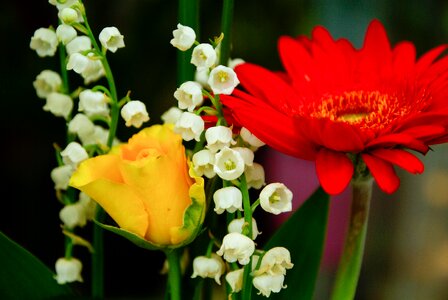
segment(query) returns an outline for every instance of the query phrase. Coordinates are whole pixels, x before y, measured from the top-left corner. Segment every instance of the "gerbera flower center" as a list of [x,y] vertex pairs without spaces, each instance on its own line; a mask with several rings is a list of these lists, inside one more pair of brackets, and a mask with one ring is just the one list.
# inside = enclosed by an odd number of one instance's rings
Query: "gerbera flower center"
[[355,90],[357,91],[344,92],[338,95],[324,95],[319,103],[314,102],[310,108],[310,116],[314,118],[326,118],[336,122],[343,122],[358,126],[364,129],[381,129],[388,125],[397,118],[407,115],[413,108],[404,101],[400,101],[396,95],[377,91],[373,91]]

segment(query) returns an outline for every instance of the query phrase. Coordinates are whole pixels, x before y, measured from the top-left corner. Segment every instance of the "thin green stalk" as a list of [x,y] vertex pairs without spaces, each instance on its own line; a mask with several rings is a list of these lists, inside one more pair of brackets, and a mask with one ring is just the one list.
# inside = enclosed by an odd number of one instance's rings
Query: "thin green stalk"
[[[243,199],[244,219],[247,226],[247,230],[244,230],[245,235],[252,239],[252,211],[249,194],[246,179],[244,173],[240,178],[240,187],[242,194]],[[242,300],[251,300],[252,284],[252,279],[250,274],[252,270],[251,271],[252,261],[252,256],[249,263],[244,267],[243,277],[243,281]]]
[[[179,0],[179,23],[183,25],[188,26],[194,29],[196,34],[196,39],[199,39],[199,0]],[[194,79],[195,67],[190,62],[192,51],[192,49],[185,51],[177,51],[177,84],[178,86],[187,81]]]
[[234,0],[224,0],[223,3],[222,15],[221,26],[221,30],[224,35],[224,38],[221,43],[220,56],[220,64],[227,67],[230,55],[231,35],[231,29],[233,20]]
[[368,220],[369,209],[372,191],[372,177],[365,180],[357,180],[352,182],[352,201],[349,228],[347,234],[346,240],[336,276],[331,298],[333,300],[349,300],[354,299],[362,263]]
[[167,257],[168,261],[168,283],[170,291],[171,300],[181,300],[181,280],[180,257],[180,249],[174,249],[172,250],[167,250],[165,253]]

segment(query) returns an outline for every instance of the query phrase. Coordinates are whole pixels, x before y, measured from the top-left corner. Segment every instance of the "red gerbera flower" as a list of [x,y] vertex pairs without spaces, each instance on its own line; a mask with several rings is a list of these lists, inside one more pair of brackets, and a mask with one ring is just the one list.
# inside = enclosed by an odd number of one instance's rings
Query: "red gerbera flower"
[[280,56],[287,73],[275,73],[256,65],[247,63],[237,67],[236,72],[244,90],[237,90],[230,96],[221,96],[224,105],[231,109],[236,120],[267,144],[279,151],[299,158],[315,161],[317,174],[323,188],[330,194],[337,194],[343,191],[349,183],[354,173],[354,165],[361,158],[381,189],[391,194],[399,187],[399,180],[394,169],[394,164],[414,174],[424,172],[423,163],[410,150],[426,154],[430,145],[448,141],[448,57],[438,58],[448,45],[440,46],[428,52],[416,61],[416,50],[411,42],[402,42],[391,48],[384,28],[379,21],[373,20],[368,28],[363,46],[359,51],[346,39],[334,40],[325,28],[317,27],[313,30],[311,39],[302,36],[297,38],[281,37],[278,44]]

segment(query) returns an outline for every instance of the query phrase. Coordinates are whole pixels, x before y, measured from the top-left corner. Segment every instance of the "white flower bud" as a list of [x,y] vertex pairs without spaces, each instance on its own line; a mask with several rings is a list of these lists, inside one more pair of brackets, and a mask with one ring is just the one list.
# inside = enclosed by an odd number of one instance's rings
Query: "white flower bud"
[[98,91],[94,91],[87,89],[82,91],[79,95],[79,105],[78,110],[84,112],[88,116],[99,115],[104,116],[108,116],[109,114],[108,97],[102,92]]
[[212,90],[214,94],[221,94],[230,95],[233,91],[235,87],[240,83],[235,72],[230,68],[220,65],[213,69],[210,73],[209,80],[208,78],[208,83]]
[[108,50],[112,52],[116,52],[118,48],[122,48],[125,47],[124,41],[124,37],[119,31],[116,27],[106,27],[100,32],[99,39],[103,47]]
[[187,81],[180,85],[181,86],[175,90],[174,94],[174,98],[178,101],[178,105],[180,109],[188,109],[189,112],[192,112],[195,108],[203,103],[202,87],[199,83],[192,81]]
[[71,26],[66,24],[62,24],[58,26],[56,30],[56,34],[59,41],[63,43],[65,45],[72,41],[77,35],[77,31]]
[[195,153],[192,158],[193,166],[193,167],[195,171],[198,176],[202,176],[204,175],[208,178],[213,178],[216,174],[214,171],[214,154],[211,153],[210,150],[204,149]]
[[68,259],[66,258],[60,258],[57,260],[55,265],[56,273],[55,279],[57,280],[58,284],[63,284],[77,281],[82,282],[83,280],[81,276],[82,266],[82,262],[77,259],[72,257]]
[[217,59],[217,55],[215,49],[210,44],[206,43],[201,43],[203,44],[200,44],[194,48],[192,54],[191,63],[197,67],[197,69],[208,69],[214,65],[216,63]]
[[229,68],[234,69],[235,69],[235,67],[241,64],[245,63],[246,62],[242,59],[240,58],[237,58],[233,59],[229,59],[228,66]]
[[50,93],[57,92],[61,89],[62,84],[62,80],[59,74],[53,71],[49,70],[43,70],[36,78],[33,85],[39,98],[45,99]]
[[60,152],[60,154],[64,163],[64,164],[74,166],[72,167],[77,167],[77,165],[81,162],[85,160],[89,157],[86,151],[79,143],[75,142],[72,142],[68,144],[64,150]]
[[258,295],[262,294],[263,296],[268,297],[270,296],[271,292],[276,293],[280,292],[282,288],[286,288],[286,284],[285,286],[283,285],[284,281],[284,275],[276,275],[262,274],[264,275],[257,276],[253,278],[253,286],[259,290]]
[[217,252],[218,255],[223,256],[226,261],[232,263],[238,261],[241,265],[245,265],[249,263],[251,257],[255,250],[255,243],[249,238],[239,233],[229,233],[224,236],[221,247]]
[[54,183],[54,188],[58,190],[65,190],[68,188],[70,179],[72,174],[74,170],[72,166],[68,165],[63,165],[57,167],[52,170],[50,176]]
[[74,38],[66,45],[67,54],[70,56],[75,53],[79,53],[88,50],[92,49],[92,44],[90,38],[87,36],[78,36]]
[[238,270],[231,271],[226,274],[225,278],[227,282],[230,286],[232,290],[232,293],[237,293],[241,291],[242,289],[243,283],[243,279],[244,269],[236,269]]
[[[81,141],[83,146],[95,144],[100,145],[107,145],[107,143],[109,132],[108,130],[98,125],[94,125],[94,130],[91,134],[81,135],[79,137]],[[113,145],[116,145],[120,143],[120,142],[116,137],[113,142]]]
[[194,44],[196,37],[196,35],[193,29],[187,26],[182,25],[178,23],[177,28],[177,29],[173,31],[173,39],[171,39],[170,43],[175,47],[182,51],[185,51],[189,49]]
[[253,151],[248,148],[242,147],[234,147],[233,150],[238,152],[241,156],[246,166],[251,166],[253,165],[254,155]]
[[63,23],[67,24],[71,24],[72,23],[77,22],[78,18],[78,13],[75,9],[68,7],[63,9],[62,9],[59,14],[59,17]]
[[201,117],[193,113],[189,112],[183,112],[179,119],[176,123],[174,128],[174,132],[182,135],[182,137],[185,141],[189,141],[195,139],[196,141],[200,141],[200,136],[204,129],[204,122]]
[[291,258],[289,250],[283,247],[274,247],[267,251],[263,256],[260,264],[259,269],[254,272],[254,276],[260,275],[266,273],[270,275],[286,275],[286,270],[290,269],[294,266],[291,262]]
[[[243,227],[249,225],[245,222],[244,218],[238,218],[240,219],[235,219],[230,222],[227,228],[229,233],[233,232],[242,233],[243,233]],[[252,218],[252,239],[255,240],[256,238],[260,233],[258,230],[257,224],[254,218]]]
[[60,219],[67,228],[72,229],[76,227],[76,226],[83,227],[86,225],[87,221],[86,210],[84,206],[78,202],[76,203],[67,205],[62,208],[59,214]]
[[193,273],[191,278],[195,278],[198,276],[204,278],[214,278],[217,284],[221,285],[220,279],[221,275],[225,272],[225,265],[221,257],[212,252],[211,257],[201,256],[196,257],[193,261]]
[[143,123],[149,121],[149,117],[144,103],[138,100],[134,100],[127,103],[122,107],[121,111],[121,115],[124,120],[127,127],[133,126],[137,128],[141,127]]
[[78,200],[78,203],[84,208],[85,216],[87,220],[93,220],[95,215],[97,205],[88,195],[83,192],[80,192]]
[[232,180],[236,179],[242,175],[244,171],[245,167],[244,161],[239,152],[233,150],[225,146],[222,150],[215,155],[215,161],[214,170],[217,175],[221,178],[225,180]]
[[215,208],[214,210],[217,214],[221,214],[225,211],[230,212],[228,213],[233,213],[237,210],[243,211],[242,202],[242,194],[240,190],[233,186],[229,186],[231,187],[226,187],[219,189],[214,193],[213,198],[215,204]]
[[79,137],[88,135],[93,134],[95,125],[94,124],[85,114],[79,113],[77,113],[68,124],[68,131],[71,133],[78,135]]
[[46,99],[46,103],[43,107],[44,112],[45,111],[49,111],[53,114],[58,117],[63,117],[67,119],[71,112],[73,108],[73,100],[67,95],[59,93],[53,92],[48,95]]
[[293,194],[284,184],[280,183],[271,183],[264,187],[259,196],[260,200],[260,204],[262,208],[266,211],[271,213],[277,215],[284,212],[288,212],[292,210],[292,200]]
[[232,143],[233,146],[236,142],[232,138],[232,132],[231,128],[224,126],[214,126],[216,127],[211,127],[207,129],[205,133],[205,137],[207,142],[207,147],[210,151],[214,153],[220,150],[225,147],[229,147]]
[[56,34],[53,30],[46,28],[40,28],[35,31],[33,36],[30,42],[30,49],[35,50],[40,57],[50,56],[54,56],[56,52],[58,44],[58,40]]
[[243,140],[251,146],[251,147],[254,151],[258,148],[265,145],[265,144],[249,131],[247,128],[243,127],[242,127],[240,131],[240,135]]
[[265,174],[263,166],[259,164],[254,162],[252,166],[247,166],[245,170],[245,173],[247,185],[248,188],[252,188],[259,189],[263,186],[265,185]]
[[161,118],[165,125],[166,124],[176,124],[176,123],[180,118],[181,114],[182,116],[183,111],[177,107],[174,106],[170,108],[165,112],[161,115]]

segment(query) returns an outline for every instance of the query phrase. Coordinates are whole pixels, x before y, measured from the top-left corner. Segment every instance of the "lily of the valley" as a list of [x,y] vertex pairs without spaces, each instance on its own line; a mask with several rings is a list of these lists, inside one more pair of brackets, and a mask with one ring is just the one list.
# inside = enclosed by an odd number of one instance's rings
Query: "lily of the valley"
[[207,43],[203,43],[196,46],[193,50],[192,54],[191,63],[196,66],[198,70],[206,70],[210,68],[215,64],[217,59],[217,55],[215,50],[211,45]]
[[79,105],[78,110],[85,113],[88,116],[93,116],[97,115],[102,116],[108,116],[109,112],[108,97],[102,92],[88,89],[82,91],[79,95]]
[[175,98],[178,102],[178,107],[181,109],[186,109],[191,113],[197,106],[201,105],[203,101],[202,88],[200,84],[196,82],[192,81],[188,81],[181,84],[179,88],[178,87],[174,93]]
[[196,39],[196,35],[193,29],[190,27],[179,24],[178,23],[177,28],[177,29],[173,31],[173,39],[171,39],[170,43],[175,47],[182,51],[185,51],[189,49],[194,43]]
[[150,120],[145,104],[141,101],[137,100],[132,100],[124,105],[121,110],[121,115],[122,117],[125,121],[125,125],[128,127],[133,126],[137,128],[140,128],[144,122],[146,122]]
[[244,172],[245,167],[245,163],[240,153],[227,147],[225,147],[215,155],[215,159],[214,172],[221,178],[225,180],[230,180],[228,181],[234,180],[241,176]]
[[226,282],[230,285],[232,292],[233,293],[237,293],[241,291],[242,290],[244,269],[241,269],[243,268],[228,272],[225,277]]
[[61,156],[64,163],[64,164],[69,165],[75,168],[83,161],[89,158],[87,151],[77,142],[70,142],[60,153]]
[[211,178],[215,176],[216,174],[214,171],[214,161],[215,157],[213,153],[211,153],[211,151],[207,149],[203,149],[195,153],[192,157],[193,167],[198,176],[203,176],[204,174],[207,178]]
[[263,256],[259,268],[254,273],[254,275],[259,275],[265,273],[272,275],[286,275],[286,270],[290,269],[294,266],[291,262],[291,256],[289,250],[283,247],[276,247],[269,249]]
[[56,52],[58,44],[58,40],[55,31],[51,29],[45,28],[40,28],[35,31],[33,36],[30,42],[30,48],[37,52],[38,56],[42,57],[49,56],[53,56]]
[[104,48],[114,53],[116,52],[118,48],[122,48],[125,47],[124,41],[124,37],[119,31],[117,28],[112,26],[113,27],[107,27],[102,30],[99,35],[99,39],[102,46]]
[[239,233],[233,232],[228,234],[224,236],[221,247],[216,253],[224,258],[227,262],[232,263],[238,261],[240,265],[245,265],[249,263],[251,257],[255,250],[255,244],[253,240],[244,235]]
[[65,24],[61,24],[57,27],[56,32],[56,34],[59,41],[65,45],[72,41],[77,35],[77,31],[72,26]]
[[235,87],[239,84],[239,81],[236,73],[231,68],[220,65],[212,70],[209,75],[208,84],[212,90],[214,94],[219,94],[230,95],[233,91]]
[[205,133],[206,142],[207,142],[206,148],[208,148],[211,152],[215,153],[225,147],[228,147],[236,143],[232,137],[232,132],[231,128],[224,126],[215,126],[207,129]]
[[292,202],[293,194],[284,184],[280,183],[270,183],[262,189],[259,196],[260,200],[260,205],[264,210],[273,214],[277,215],[284,212],[288,212],[292,210]]
[[286,285],[284,285],[284,280],[285,276],[283,275],[276,275],[262,274],[264,275],[257,276],[253,278],[253,283],[254,287],[258,289],[258,294],[260,294],[266,297],[270,297],[271,293],[279,293],[282,289],[286,288]]
[[254,162],[251,166],[246,166],[245,172],[244,173],[246,177],[247,187],[250,188],[260,189],[262,187],[266,184],[265,179],[265,174],[264,169],[262,165]]
[[213,199],[215,204],[215,208],[214,210],[217,214],[221,214],[225,211],[230,212],[228,213],[233,213],[237,210],[243,211],[242,202],[242,194],[240,190],[233,186],[228,187],[224,187],[216,191],[213,195]]
[[75,53],[79,53],[92,49],[92,44],[91,39],[87,36],[76,36],[69,42],[66,45],[67,54],[70,56]]
[[77,281],[82,282],[83,280],[81,274],[82,269],[82,265],[81,261],[75,258],[71,257],[72,258],[59,258],[56,262],[55,266],[56,274],[55,278],[59,284],[71,283]]
[[174,129],[175,133],[181,134],[182,138],[186,141],[190,141],[194,139],[197,141],[200,141],[200,136],[204,129],[204,123],[203,119],[199,116],[193,113],[189,112],[183,112],[179,119],[176,123]]
[[204,278],[214,278],[217,284],[221,285],[220,277],[225,271],[225,264],[220,256],[214,253],[212,253],[210,257],[204,256],[200,256],[196,257],[193,261],[193,273],[191,278],[195,278],[198,276]]
[[43,70],[36,78],[33,84],[36,91],[38,97],[44,99],[51,93],[60,91],[62,84],[62,80],[59,74],[51,70]]
[[[244,227],[249,226],[249,224],[245,222],[244,218],[239,218],[231,221],[228,226],[227,229],[230,234],[232,232],[243,233],[243,231]],[[255,240],[258,235],[261,234],[258,230],[257,224],[255,219],[253,217],[252,220],[252,239]]]
[[55,168],[51,171],[50,176],[52,180],[54,183],[54,188],[57,190],[66,190],[68,187],[70,178],[74,170],[74,168],[70,165],[62,165]]
[[51,112],[53,115],[67,119],[72,111],[73,107],[73,100],[68,95],[56,92],[51,92],[46,98],[46,103],[43,107],[43,110]]

